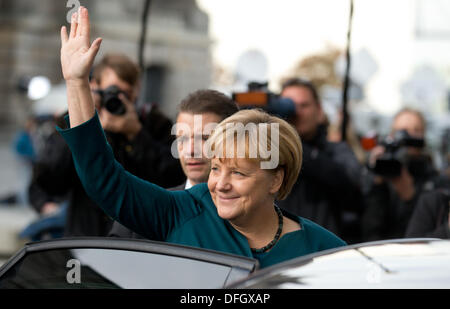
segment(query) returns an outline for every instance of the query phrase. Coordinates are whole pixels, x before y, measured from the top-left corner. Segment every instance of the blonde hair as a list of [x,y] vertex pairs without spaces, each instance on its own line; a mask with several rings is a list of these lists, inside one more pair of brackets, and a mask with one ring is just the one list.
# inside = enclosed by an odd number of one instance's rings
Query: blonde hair
[[[278,161],[276,165],[269,168],[274,170],[283,169],[284,175],[282,184],[278,192],[277,199],[281,200],[285,199],[290,192],[298,177],[302,162],[302,149],[300,137],[295,129],[286,121],[258,109],[246,109],[238,112],[227,118],[217,125],[207,142],[209,149],[216,151],[215,156],[221,158],[236,158],[240,157],[264,163],[270,162],[273,158],[272,153],[276,151]],[[235,127],[245,128],[244,133],[229,129]],[[245,146],[244,151],[239,146],[241,145]],[[232,142],[227,145],[227,140]]]

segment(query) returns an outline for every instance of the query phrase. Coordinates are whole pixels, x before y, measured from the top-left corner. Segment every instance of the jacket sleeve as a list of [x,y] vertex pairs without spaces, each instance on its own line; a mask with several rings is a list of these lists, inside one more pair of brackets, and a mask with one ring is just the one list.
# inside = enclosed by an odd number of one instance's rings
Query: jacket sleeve
[[29,188],[29,195],[30,203],[39,213],[46,202],[58,202],[66,197],[73,185],[73,180],[76,175],[72,160],[70,151],[66,144],[59,134],[55,131],[46,141],[41,155],[38,161],[33,164],[33,169],[31,182]]
[[388,186],[385,184],[379,184],[372,187],[370,191],[365,197],[365,208],[362,217],[362,234],[364,241],[373,241],[383,239],[387,232],[385,228],[388,223],[388,210],[390,206],[390,198]]
[[445,239],[450,239],[450,230],[448,220],[448,207],[445,207],[444,199],[442,199],[438,192],[430,192],[422,195],[419,199],[418,203],[409,223],[405,236],[406,238],[427,237],[433,237]]
[[57,129],[70,147],[76,170],[87,194],[112,218],[130,229],[147,238],[164,241],[172,229],[180,225],[183,221],[194,217],[200,210],[189,193],[184,191],[176,192],[171,192],[149,182],[143,180],[127,172],[114,158],[113,152],[107,141],[96,112],[92,119],[74,128],[63,130],[57,127]]
[[327,149],[320,149],[314,148],[304,142],[303,147],[303,165],[300,177],[303,175],[320,185],[325,195],[333,196],[335,200],[339,201],[339,208],[360,212],[362,200],[362,192],[360,184],[362,177],[362,168],[351,150],[346,144],[342,143],[337,144],[333,143],[328,143]]

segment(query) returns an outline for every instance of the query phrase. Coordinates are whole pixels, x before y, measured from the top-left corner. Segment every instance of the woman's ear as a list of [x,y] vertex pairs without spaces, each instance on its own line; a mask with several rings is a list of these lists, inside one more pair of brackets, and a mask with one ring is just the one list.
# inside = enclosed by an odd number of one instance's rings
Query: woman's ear
[[283,182],[284,178],[284,169],[282,168],[278,168],[277,170],[273,172],[273,176],[272,183],[270,190],[271,195],[272,194],[276,194],[279,190]]

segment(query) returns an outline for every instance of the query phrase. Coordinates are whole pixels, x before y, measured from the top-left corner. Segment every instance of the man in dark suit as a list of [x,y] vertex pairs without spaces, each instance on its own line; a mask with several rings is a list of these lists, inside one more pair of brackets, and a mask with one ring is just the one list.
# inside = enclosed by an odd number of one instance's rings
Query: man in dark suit
[[[238,111],[237,105],[230,98],[219,92],[212,90],[198,90],[187,96],[179,105],[175,129],[171,131],[176,134],[175,147],[172,147],[172,154],[179,158],[183,171],[186,176],[186,180],[183,184],[169,189],[174,191],[188,189],[197,184],[207,182],[210,170],[210,161],[203,152],[203,145],[216,125],[224,119]],[[115,221],[108,236],[112,237],[131,238],[144,238]]]
[[311,82],[296,78],[291,78],[283,82],[281,96],[291,99],[295,104],[296,113],[291,121],[301,138],[303,150],[303,166],[297,181],[286,199],[278,202],[280,207],[295,214],[311,220],[338,235],[349,243],[357,243],[360,238],[359,226],[362,209],[362,195],[361,186],[362,168],[349,145],[344,142],[331,142],[327,140],[327,128],[323,121],[324,113],[318,90]]

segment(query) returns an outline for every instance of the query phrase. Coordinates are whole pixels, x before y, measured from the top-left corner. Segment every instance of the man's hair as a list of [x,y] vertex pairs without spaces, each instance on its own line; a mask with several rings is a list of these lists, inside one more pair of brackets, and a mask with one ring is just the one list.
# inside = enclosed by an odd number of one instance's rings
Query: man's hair
[[224,94],[218,91],[207,89],[198,90],[190,94],[185,98],[182,101],[178,107],[178,113],[184,112],[185,113],[197,114],[212,113],[217,115],[222,120],[230,116],[235,113],[239,110],[238,105],[230,98]]
[[94,68],[92,76],[96,82],[100,83],[102,74],[105,69],[109,68],[113,70],[117,75],[120,79],[133,86],[135,86],[139,83],[140,70],[136,63],[126,56],[122,54],[106,54],[101,60]]
[[300,78],[294,77],[286,79],[281,85],[282,91],[289,87],[298,87],[307,88],[311,93],[314,99],[317,104],[320,104],[320,100],[317,89],[316,88],[311,82]]

